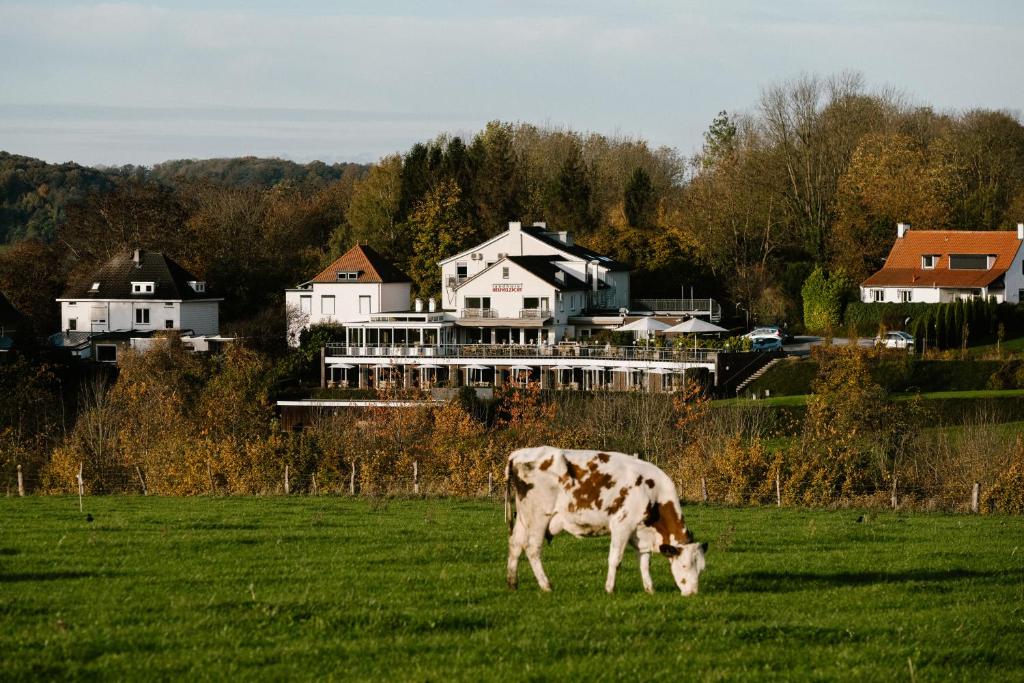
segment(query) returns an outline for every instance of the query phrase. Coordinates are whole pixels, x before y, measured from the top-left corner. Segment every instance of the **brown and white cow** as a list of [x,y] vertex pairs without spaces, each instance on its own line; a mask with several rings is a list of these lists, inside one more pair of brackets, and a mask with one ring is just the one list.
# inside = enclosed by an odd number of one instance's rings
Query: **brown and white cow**
[[[510,589],[518,586],[518,560],[524,549],[541,590],[550,592],[551,586],[541,563],[541,550],[544,540],[565,531],[577,537],[611,534],[611,543],[605,588],[610,594],[614,589],[616,573],[628,542],[638,551],[643,588],[650,594],[654,589],[650,573],[650,554],[655,550],[669,558],[672,575],[683,596],[697,593],[699,575],[705,564],[706,544],[697,544],[685,524],[674,484],[664,472],[652,464],[623,453],[588,450],[572,450],[541,446],[512,451],[506,467],[506,516],[510,531],[507,577]],[[508,496],[514,488],[517,513],[512,513]]]

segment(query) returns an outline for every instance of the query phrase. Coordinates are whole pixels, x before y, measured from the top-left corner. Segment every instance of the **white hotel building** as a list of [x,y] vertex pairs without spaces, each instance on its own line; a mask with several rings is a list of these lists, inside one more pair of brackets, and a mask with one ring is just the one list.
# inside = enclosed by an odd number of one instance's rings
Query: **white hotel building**
[[[595,331],[616,329],[629,319],[630,279],[628,266],[575,244],[570,233],[549,231],[543,223],[527,227],[513,221],[508,230],[468,250],[441,261],[441,298],[408,306],[412,282],[366,246],[356,246],[313,279],[286,293],[293,344],[304,326],[329,321],[342,327],[345,341],[323,348],[322,381],[323,386],[374,387],[497,386],[534,380],[547,388],[671,391],[683,386],[686,372],[702,368],[718,379],[717,354],[713,352],[587,343]],[[670,315],[712,315],[717,304],[703,299],[697,306],[677,300],[687,311],[676,310]]]

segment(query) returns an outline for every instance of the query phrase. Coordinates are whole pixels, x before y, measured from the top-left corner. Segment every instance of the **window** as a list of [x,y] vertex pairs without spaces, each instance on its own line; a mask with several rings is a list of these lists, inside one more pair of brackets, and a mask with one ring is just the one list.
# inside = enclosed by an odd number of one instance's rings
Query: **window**
[[949,266],[951,270],[984,270],[989,268],[989,258],[987,255],[967,254],[951,254],[949,258],[951,262]]
[[136,308],[135,311],[135,320],[136,324],[144,325],[148,325],[150,322],[150,310],[147,308]]
[[1019,291],[1018,289],[1018,303],[1024,303],[1024,289],[1020,289]]
[[302,313],[309,314],[312,312],[312,305],[311,303],[312,297],[308,295],[300,296],[300,309]]
[[92,292],[96,292],[99,290],[100,286],[100,282],[93,282],[90,288],[91,293]]
[[189,281],[188,283],[191,288],[197,293],[201,293],[205,292],[205,281]]
[[174,321],[169,319],[165,321],[165,329],[174,329]]
[[372,308],[371,297],[368,295],[359,295],[359,312],[362,314],[368,314],[372,312]]
[[872,298],[873,302],[885,302],[885,291],[882,289],[876,289],[872,291]]
[[117,349],[116,345],[100,344],[96,345],[96,361],[103,362],[114,363],[117,359]]
[[523,308],[529,310],[549,310],[549,297],[524,297],[523,302]]
[[464,308],[469,309],[489,309],[491,306],[491,297],[464,297]]
[[151,282],[132,282],[132,293],[138,294],[145,293],[153,293],[155,289],[155,283]]
[[921,260],[921,265],[922,269],[934,269],[937,258],[937,255],[922,255]]
[[910,303],[912,300],[912,290],[907,289],[898,290],[898,298],[901,303]]
[[466,263],[456,263],[456,275],[459,280],[465,279],[468,274],[468,267]]
[[164,306],[166,308],[173,308],[175,304],[171,303],[165,303]]
[[351,281],[357,280],[359,276],[359,272],[345,271],[337,271],[336,274],[337,280],[342,281],[344,280]]
[[331,294],[330,296],[321,296],[321,313],[327,315],[333,315],[335,312],[335,297]]
[[509,279],[509,267],[503,267],[502,270],[502,278],[505,279]]
[[77,330],[77,319],[75,318],[70,318],[72,319],[68,319],[68,324],[67,329],[71,331]]

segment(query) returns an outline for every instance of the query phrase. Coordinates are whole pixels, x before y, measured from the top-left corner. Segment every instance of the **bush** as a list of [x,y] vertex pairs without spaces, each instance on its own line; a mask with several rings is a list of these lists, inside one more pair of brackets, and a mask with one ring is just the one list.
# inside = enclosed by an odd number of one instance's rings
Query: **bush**
[[804,326],[809,333],[829,333],[842,327],[844,308],[851,298],[855,285],[842,268],[838,269],[829,274],[819,267],[814,270],[805,282],[801,290],[803,300]]

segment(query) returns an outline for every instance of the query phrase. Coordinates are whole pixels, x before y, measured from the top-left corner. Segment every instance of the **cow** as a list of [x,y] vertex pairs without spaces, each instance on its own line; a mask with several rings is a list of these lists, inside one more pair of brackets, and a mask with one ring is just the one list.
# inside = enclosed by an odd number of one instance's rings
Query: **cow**
[[[506,465],[505,512],[510,534],[506,581],[511,589],[518,588],[518,561],[524,549],[541,591],[551,591],[551,585],[541,564],[541,549],[544,541],[564,531],[577,537],[611,535],[605,591],[614,592],[616,573],[628,542],[638,552],[643,588],[647,593],[655,592],[650,573],[650,554],[656,550],[669,559],[673,578],[683,596],[697,594],[699,574],[704,569],[707,544],[697,544],[685,524],[674,484],[666,474],[653,464],[623,453],[591,450],[573,450],[541,446],[512,451]],[[515,513],[511,509],[510,497],[514,489]]]

